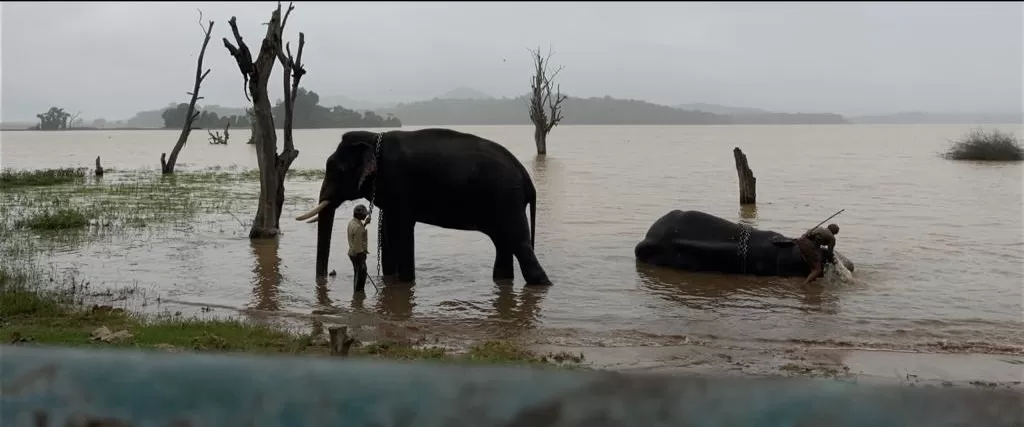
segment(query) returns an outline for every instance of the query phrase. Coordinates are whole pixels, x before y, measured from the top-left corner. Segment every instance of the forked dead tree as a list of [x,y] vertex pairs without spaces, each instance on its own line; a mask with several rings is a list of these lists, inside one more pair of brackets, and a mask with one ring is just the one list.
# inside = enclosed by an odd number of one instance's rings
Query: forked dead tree
[[553,70],[549,70],[549,61],[552,53],[550,49],[546,56],[542,55],[539,48],[531,51],[534,64],[535,73],[531,80],[531,97],[529,105],[530,118],[535,127],[535,141],[538,155],[546,155],[546,138],[553,128],[563,119],[562,112],[562,104],[567,97],[560,92],[560,86],[553,83],[555,78],[563,67]]
[[230,122],[227,122],[224,129],[223,136],[220,132],[208,131],[209,139],[209,144],[214,145],[226,145],[229,140],[229,134]]
[[[246,97],[251,100],[253,107],[253,126],[261,186],[258,209],[249,235],[251,239],[275,237],[279,232],[279,221],[284,200],[284,182],[288,169],[299,153],[294,147],[292,135],[292,119],[296,94],[300,79],[306,72],[302,66],[301,61],[304,44],[304,34],[300,32],[297,54],[293,57],[289,45],[283,45],[282,36],[288,17],[295,6],[290,4],[282,19],[280,2],[271,17],[257,57],[254,62],[250,50],[239,33],[234,15],[229,22],[237,47],[226,38],[223,39],[224,45],[236,61],[245,82]],[[284,122],[284,147],[281,153],[277,154],[277,139],[268,91],[269,80],[275,61],[283,66],[285,115]]]
[[736,146],[733,151],[735,164],[739,181],[740,205],[750,205],[756,203],[756,180],[749,166],[746,155]]
[[[165,153],[161,153],[160,161],[162,173],[167,174],[173,173],[177,158],[181,150],[186,143],[190,134],[195,119],[199,116],[199,112],[195,112],[195,106],[198,100],[203,98],[199,96],[199,90],[202,82],[210,72],[210,68],[203,71],[203,61],[208,44],[211,38],[214,21],[211,20],[204,29],[204,40],[198,57],[193,90],[187,94],[191,96],[187,112],[185,121],[178,139],[168,158]],[[200,10],[200,24],[202,21],[202,13]]]
[[78,121],[78,118],[81,113],[81,111],[80,111],[70,116],[68,123],[68,128],[72,128],[76,127],[76,121]]

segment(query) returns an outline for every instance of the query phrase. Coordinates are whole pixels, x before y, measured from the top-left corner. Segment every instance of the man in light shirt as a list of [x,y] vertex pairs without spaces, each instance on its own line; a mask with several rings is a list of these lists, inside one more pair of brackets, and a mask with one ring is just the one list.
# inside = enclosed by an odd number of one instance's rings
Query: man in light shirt
[[348,242],[349,247],[348,254],[353,266],[354,272],[354,292],[363,292],[367,278],[367,268],[366,264],[368,240],[367,233],[365,226],[370,223],[371,219],[368,215],[367,207],[361,204],[355,207],[353,213],[353,217],[350,221],[347,228]]

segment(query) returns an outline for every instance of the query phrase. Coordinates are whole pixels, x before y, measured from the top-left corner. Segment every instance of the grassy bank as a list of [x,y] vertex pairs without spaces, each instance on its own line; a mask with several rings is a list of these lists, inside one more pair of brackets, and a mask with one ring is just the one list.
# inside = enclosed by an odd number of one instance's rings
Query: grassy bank
[[[255,321],[218,318],[186,318],[179,313],[151,314],[144,315],[107,305],[133,290],[92,292],[82,278],[49,272],[44,255],[55,246],[71,251],[89,242],[104,244],[113,236],[146,240],[156,235],[192,233],[197,227],[216,227],[210,218],[250,216],[258,196],[258,172],[254,170],[219,170],[177,173],[166,176],[154,171],[116,171],[96,178],[83,169],[29,171],[3,171],[0,175],[0,337],[7,343],[87,347],[123,347],[177,351],[203,351],[327,355],[326,337],[297,334]],[[426,359],[457,362],[556,364],[580,362],[578,354],[538,355],[515,343],[502,341],[480,342],[460,352],[395,340],[384,342],[368,342],[352,347],[351,356],[396,359]],[[289,181],[320,181],[323,170],[291,170]],[[301,196],[289,195],[290,203],[308,203]]]
[[[170,314],[145,316],[109,306],[88,303],[90,295],[87,287],[76,281],[54,284],[53,278],[38,273],[14,271],[0,268],[0,306],[3,310],[0,320],[0,335],[8,344],[21,345],[29,344],[74,347],[113,347],[147,349],[167,351],[232,352],[327,356],[329,352],[325,337],[316,337],[306,334],[295,334],[256,322],[234,319],[214,319],[184,318],[180,315]],[[357,343],[351,350],[350,357],[410,360],[432,360],[446,362],[547,365],[574,367],[582,361],[582,356],[564,353],[540,355],[509,341],[488,341],[475,344],[464,351],[455,352],[441,347],[419,346],[411,342],[385,341],[368,343]]]

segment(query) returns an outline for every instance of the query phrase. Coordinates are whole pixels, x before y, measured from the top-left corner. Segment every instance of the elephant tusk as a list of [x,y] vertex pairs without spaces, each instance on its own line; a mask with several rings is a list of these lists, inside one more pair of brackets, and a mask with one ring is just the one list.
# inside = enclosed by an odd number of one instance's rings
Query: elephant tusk
[[309,211],[303,214],[296,218],[296,220],[300,221],[308,219],[316,215],[323,209],[327,206],[328,202],[326,200],[321,202],[315,207]]
[[306,221],[306,223],[316,223],[319,219],[319,217],[317,216]]

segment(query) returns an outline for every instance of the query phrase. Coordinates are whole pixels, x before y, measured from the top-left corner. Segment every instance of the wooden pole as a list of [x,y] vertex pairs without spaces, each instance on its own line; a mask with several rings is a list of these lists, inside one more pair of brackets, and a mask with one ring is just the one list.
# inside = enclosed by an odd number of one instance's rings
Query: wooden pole
[[335,326],[328,328],[330,350],[330,354],[333,356],[347,357],[351,346],[355,340],[347,334],[347,326]]
[[756,179],[749,167],[746,155],[736,146],[733,151],[736,168],[739,180],[740,205],[756,204]]

